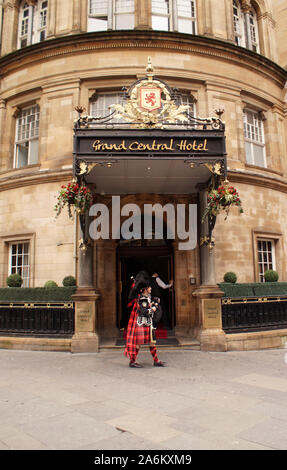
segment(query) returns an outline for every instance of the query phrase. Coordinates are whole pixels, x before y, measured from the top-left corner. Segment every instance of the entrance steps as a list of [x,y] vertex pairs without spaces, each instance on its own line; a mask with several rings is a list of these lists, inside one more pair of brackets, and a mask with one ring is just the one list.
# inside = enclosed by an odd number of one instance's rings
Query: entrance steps
[[[174,330],[167,330],[167,338],[158,338],[156,342],[156,347],[159,349],[179,349],[181,348],[193,350],[200,350],[200,342],[193,338],[186,338],[175,336]],[[101,339],[100,344],[100,351],[109,350],[120,350],[125,348],[125,340],[123,336],[123,331],[121,330],[118,338],[114,339]],[[142,345],[141,349],[149,348],[149,345]]]

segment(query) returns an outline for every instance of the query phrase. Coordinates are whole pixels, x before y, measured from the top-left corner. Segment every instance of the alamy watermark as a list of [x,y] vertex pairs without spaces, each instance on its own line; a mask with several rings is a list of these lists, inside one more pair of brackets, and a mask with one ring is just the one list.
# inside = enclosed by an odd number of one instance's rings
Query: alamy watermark
[[[179,250],[191,250],[195,248],[197,243],[197,204],[173,204],[169,203],[162,205],[158,203],[152,204],[143,204],[143,212],[140,206],[134,203],[130,203],[126,204],[121,207],[120,196],[112,196],[112,202],[111,207],[101,203],[97,203],[91,206],[88,214],[94,218],[90,225],[89,232],[90,237],[95,240],[102,239],[123,239],[127,240],[138,239],[142,237],[147,240],[154,239],[160,240],[167,239],[176,239],[180,240],[178,244]],[[127,217],[124,221],[121,219]],[[166,215],[164,222],[164,214]]]

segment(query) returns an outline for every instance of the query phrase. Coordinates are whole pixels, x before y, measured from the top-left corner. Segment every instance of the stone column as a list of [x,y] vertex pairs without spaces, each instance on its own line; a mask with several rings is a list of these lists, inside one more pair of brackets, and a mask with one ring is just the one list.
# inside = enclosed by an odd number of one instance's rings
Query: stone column
[[151,29],[152,25],[151,24],[151,0],[135,0],[135,29],[140,29],[144,30]]
[[10,53],[17,48],[18,26],[18,22],[19,8],[12,2],[6,1],[3,6],[3,22],[2,29],[1,56],[3,56]]
[[6,111],[6,101],[2,99],[0,99],[0,143],[1,147],[0,154],[1,158],[0,161],[0,171],[4,171],[8,169],[8,165],[7,156],[6,157],[7,152],[5,152],[5,138],[4,140],[5,132]]
[[[198,338],[200,341],[202,350],[213,351],[227,351],[225,334],[222,328],[221,300],[223,293],[216,284],[215,268],[214,247],[212,248],[206,244],[200,246],[201,285],[191,294],[198,300],[199,325]],[[200,190],[199,207],[199,212],[201,232],[201,239],[208,235],[208,227],[207,220],[201,224],[202,215],[207,202],[207,190]]]
[[85,214],[85,226],[80,226],[80,238],[78,256],[78,287],[76,292],[72,298],[75,303],[75,328],[74,335],[72,339],[71,350],[73,352],[99,352],[99,340],[97,324],[97,301],[100,296],[93,284],[93,250],[92,245],[83,243],[88,239],[89,216]]

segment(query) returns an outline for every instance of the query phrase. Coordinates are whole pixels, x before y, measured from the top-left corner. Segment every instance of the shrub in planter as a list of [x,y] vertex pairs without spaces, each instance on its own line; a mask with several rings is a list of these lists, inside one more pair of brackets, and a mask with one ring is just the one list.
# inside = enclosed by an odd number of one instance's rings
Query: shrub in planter
[[277,282],[279,278],[277,271],[273,270],[266,270],[264,274],[264,278],[266,282]]
[[18,274],[12,274],[7,277],[7,283],[8,287],[21,287],[23,281],[22,277]]
[[76,280],[74,276],[69,275],[69,276],[64,277],[63,281],[62,282],[63,286],[67,287],[70,286],[76,286]]
[[51,288],[58,287],[58,285],[55,281],[51,280],[49,280],[45,283],[44,287],[47,288]]
[[233,272],[226,272],[224,276],[224,282],[232,283],[236,283],[237,279],[237,277],[235,273]]

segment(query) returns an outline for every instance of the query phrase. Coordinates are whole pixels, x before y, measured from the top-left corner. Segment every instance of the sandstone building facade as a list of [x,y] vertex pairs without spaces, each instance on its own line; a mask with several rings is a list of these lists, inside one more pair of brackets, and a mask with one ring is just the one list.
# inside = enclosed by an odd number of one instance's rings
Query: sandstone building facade
[[[287,58],[286,39],[287,10],[284,0],[73,0],[3,0],[0,4],[2,19],[1,34],[0,147],[0,284],[4,288],[8,273],[19,271],[28,287],[42,286],[50,278],[60,285],[64,276],[73,275],[79,279],[79,224],[77,218],[70,220],[66,214],[56,219],[54,208],[59,188],[73,178],[73,122],[78,117],[74,107],[83,106],[91,116],[105,114],[110,104],[121,102],[121,89],[144,77],[147,61],[150,56],[157,77],[180,91],[182,103],[188,103],[197,117],[213,116],[215,109],[224,109],[228,179],[239,190],[244,210],[241,216],[232,208],[227,221],[219,215],[214,232],[216,243],[212,256],[214,264],[213,278],[203,280],[201,252],[199,246],[187,252],[178,250],[178,240],[166,246],[148,246],[144,243],[124,245],[116,240],[99,240],[92,246],[93,284],[98,293],[98,329],[103,337],[115,338],[124,322],[122,296],[132,270],[140,269],[146,260],[148,269],[162,272],[167,280],[174,279],[174,289],[167,301],[170,305],[170,327],[177,331],[193,334],[199,324],[200,310],[194,293],[201,285],[221,282],[226,271],[235,271],[239,282],[261,282],[265,269],[277,269],[281,281],[286,279],[286,248],[287,134],[286,101]],[[124,181],[116,188],[122,203],[190,202],[199,204],[198,187],[192,184],[189,191],[179,171],[175,185],[161,167],[155,170],[164,174],[166,186],[149,179],[144,190],[138,191],[134,184],[128,191]],[[113,185],[95,189],[99,200],[108,204],[113,191]],[[142,175],[146,169],[140,169],[141,175],[131,168],[132,179]],[[155,255],[160,253],[161,260],[154,264]],[[194,179],[191,167],[189,177]]]

